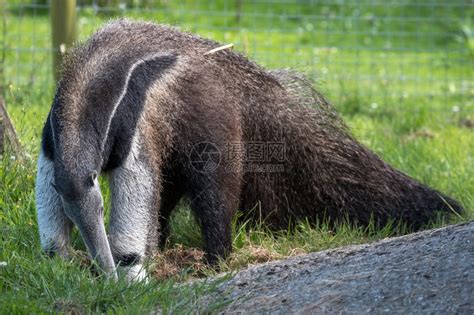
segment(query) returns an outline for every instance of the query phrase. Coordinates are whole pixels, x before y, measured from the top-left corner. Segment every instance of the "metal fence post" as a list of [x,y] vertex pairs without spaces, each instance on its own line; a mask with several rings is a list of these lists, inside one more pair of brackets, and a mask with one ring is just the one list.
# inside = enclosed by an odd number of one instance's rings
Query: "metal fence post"
[[60,69],[62,58],[67,49],[70,48],[76,39],[77,34],[76,21],[76,0],[52,0],[50,13],[51,17],[53,54],[53,70],[54,78],[56,81],[61,77]]

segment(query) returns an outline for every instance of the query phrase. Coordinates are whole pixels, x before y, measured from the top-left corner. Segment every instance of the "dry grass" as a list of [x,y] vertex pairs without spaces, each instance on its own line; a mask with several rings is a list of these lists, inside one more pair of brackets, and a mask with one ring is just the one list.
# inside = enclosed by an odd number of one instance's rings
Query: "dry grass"
[[233,270],[243,268],[249,265],[255,264],[264,263],[271,261],[285,258],[285,256],[275,251],[270,248],[266,248],[260,245],[249,244],[249,245],[239,250],[232,253],[225,263],[221,264],[221,270]]
[[160,280],[175,277],[185,272],[191,277],[199,277],[205,274],[209,269],[204,261],[204,251],[196,248],[185,248],[181,245],[177,245],[176,247],[160,252],[155,253],[151,259],[150,266],[150,272],[155,278]]

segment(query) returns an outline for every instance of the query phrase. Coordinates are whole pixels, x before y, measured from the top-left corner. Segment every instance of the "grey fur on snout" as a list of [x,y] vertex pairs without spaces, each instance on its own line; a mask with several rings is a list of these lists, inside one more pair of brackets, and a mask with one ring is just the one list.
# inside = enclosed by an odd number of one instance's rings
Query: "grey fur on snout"
[[103,201],[99,186],[95,178],[95,183],[86,193],[78,199],[73,201],[69,201],[62,197],[63,204],[65,213],[69,218],[78,228],[90,255],[92,259],[96,260],[101,268],[115,279],[117,279],[117,274],[115,269],[115,265],[107,236],[104,223],[103,212]]

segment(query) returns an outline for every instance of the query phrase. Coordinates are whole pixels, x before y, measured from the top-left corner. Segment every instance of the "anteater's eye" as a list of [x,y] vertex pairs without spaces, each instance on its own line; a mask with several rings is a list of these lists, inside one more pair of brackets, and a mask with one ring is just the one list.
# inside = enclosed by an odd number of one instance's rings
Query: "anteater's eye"
[[54,182],[49,183],[51,184],[51,185],[58,194],[59,194],[58,190]]

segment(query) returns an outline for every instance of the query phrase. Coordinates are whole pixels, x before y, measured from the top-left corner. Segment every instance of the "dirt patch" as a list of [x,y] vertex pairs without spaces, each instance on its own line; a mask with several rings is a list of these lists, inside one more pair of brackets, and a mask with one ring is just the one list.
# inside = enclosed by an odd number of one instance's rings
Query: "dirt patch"
[[188,272],[193,276],[201,277],[208,268],[204,261],[204,253],[202,250],[193,248],[189,249],[179,245],[177,247],[166,250],[165,251],[156,253],[152,258],[150,268],[152,276],[158,279],[165,279],[176,276],[184,271],[184,272]]
[[462,118],[461,120],[460,118],[459,125],[461,126],[470,129],[474,129],[474,120],[469,118]]
[[84,314],[84,309],[79,305],[73,301],[71,300],[65,299],[55,300],[53,307],[53,310],[58,313],[72,315],[77,315]]
[[432,131],[428,129],[421,129],[411,133],[404,137],[405,142],[410,142],[421,138],[428,139],[432,139],[436,137],[436,134]]

